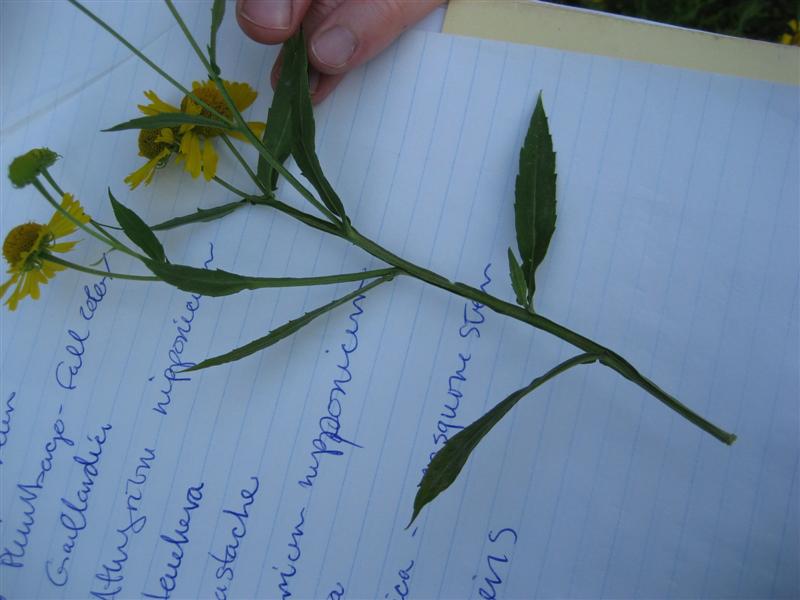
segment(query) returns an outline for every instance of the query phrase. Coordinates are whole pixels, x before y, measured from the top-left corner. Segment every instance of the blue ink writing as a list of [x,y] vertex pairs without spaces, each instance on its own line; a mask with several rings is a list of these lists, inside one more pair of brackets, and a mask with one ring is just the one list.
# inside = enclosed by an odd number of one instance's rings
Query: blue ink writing
[[94,443],[96,447],[89,451],[90,458],[85,458],[79,455],[74,455],[73,460],[82,467],[83,480],[75,495],[75,501],[62,497],[61,502],[66,508],[60,515],[60,523],[67,532],[67,538],[62,547],[63,555],[57,563],[54,573],[52,565],[54,561],[48,559],[45,564],[45,571],[49,581],[54,585],[60,587],[65,585],[69,580],[68,562],[76,545],[80,532],[87,527],[87,518],[85,513],[88,509],[90,495],[99,472],[98,465],[103,452],[103,446],[107,440],[106,434],[112,427],[108,424],[101,427],[100,435],[87,436],[87,440]]
[[228,586],[234,579],[234,563],[237,559],[240,542],[246,535],[247,531],[246,522],[249,517],[248,508],[254,503],[256,494],[259,488],[259,482],[257,477],[251,476],[254,487],[252,489],[244,488],[239,492],[243,502],[239,511],[224,509],[222,513],[233,517],[234,525],[231,530],[232,541],[225,546],[222,556],[217,556],[212,552],[208,553],[219,565],[215,572],[215,576],[218,581],[214,596],[218,600],[227,600]]
[[[499,552],[496,554],[492,553],[487,556],[486,562],[489,573],[484,579],[487,588],[481,586],[478,591],[481,598],[485,600],[495,600],[497,592],[497,587],[504,583],[500,573],[500,566],[509,562],[509,556],[504,552],[501,556]],[[489,530],[488,537],[490,543],[495,544],[503,543],[500,538],[505,534],[513,538],[512,545],[516,544],[518,537],[516,532],[510,528],[504,528],[495,533]]]
[[16,568],[24,567],[23,559],[30,541],[32,530],[35,524],[36,502],[43,488],[46,475],[53,467],[54,455],[60,444],[74,446],[74,441],[65,436],[65,425],[60,416],[62,411],[60,407],[58,417],[53,424],[53,434],[44,447],[45,456],[39,463],[40,469],[33,483],[23,484],[18,482],[17,487],[20,492],[19,498],[26,507],[23,513],[24,517],[20,526],[16,530],[17,537],[11,542],[11,547],[6,546],[0,554],[0,565]]
[[[7,443],[8,437],[11,430],[11,414],[15,411],[12,402],[14,400],[16,393],[12,391],[6,402],[5,408],[3,411],[2,421],[0,423],[0,449]],[[3,464],[2,460],[0,458],[0,464]]]
[[[121,540],[116,546],[117,556],[109,562],[101,564],[101,571],[95,574],[95,578],[103,583],[103,591],[94,590],[89,593],[92,597],[104,600],[114,599],[123,590],[124,576],[124,566],[128,559],[128,546],[131,536],[141,533],[147,521],[145,514],[138,514],[143,496],[143,490],[153,463],[156,457],[154,449],[144,448],[144,453],[139,457],[133,476],[126,479],[124,493],[125,493],[127,518],[124,527],[117,528],[116,532]],[[111,588],[114,583],[115,588]]]
[[[408,583],[411,577],[411,571],[414,566],[414,561],[412,560],[407,568],[398,570],[398,575],[401,581],[392,588],[397,595],[396,598],[399,600],[404,600],[410,592],[409,583]],[[384,598],[390,598],[389,593],[387,593]],[[395,595],[390,599],[395,600]]]
[[345,590],[344,586],[339,582],[337,582],[333,590],[327,595],[327,600],[341,600],[344,598]]
[[201,483],[197,486],[189,486],[186,495],[186,503],[183,507],[183,516],[178,520],[178,525],[174,530],[175,538],[170,535],[161,534],[160,539],[171,545],[173,549],[170,555],[174,562],[168,562],[165,574],[159,578],[159,585],[161,592],[158,594],[142,593],[143,597],[167,600],[171,597],[171,593],[175,590],[180,569],[185,552],[183,546],[189,542],[189,534],[191,523],[191,513],[198,508],[203,497],[202,489],[205,483]]
[[[75,379],[79,373],[84,363],[83,357],[86,351],[85,342],[90,338],[90,332],[87,328],[86,334],[82,335],[72,329],[68,329],[67,334],[73,340],[63,348],[71,356],[66,361],[62,360],[56,366],[55,375],[56,381],[61,388],[68,390],[74,390],[77,385]],[[103,276],[98,282],[93,284],[91,289],[86,284],[83,288],[85,298],[78,312],[85,322],[91,321],[107,293],[108,276]],[[111,271],[106,255],[102,256],[107,271]]]
[[[196,363],[186,361],[182,356],[188,343],[194,319],[199,308],[202,296],[192,293],[189,300],[185,304],[185,312],[177,318],[173,318],[172,322],[176,325],[176,334],[167,353],[169,364],[162,372],[164,383],[160,391],[161,397],[151,409],[163,416],[167,416],[167,410],[172,401],[173,386],[177,382],[191,381],[191,377],[179,375],[180,371],[190,368]],[[214,258],[214,249],[213,244],[209,242],[210,250],[209,258],[204,262],[204,268],[208,269]]]
[[313,462],[308,468],[308,472],[304,478],[298,481],[300,486],[308,488],[312,487],[319,471],[320,463],[319,457],[323,455],[341,456],[343,451],[328,447],[328,442],[361,448],[361,446],[340,436],[342,405],[342,401],[347,392],[343,386],[352,380],[352,374],[350,370],[350,357],[359,347],[359,316],[365,312],[359,303],[365,299],[365,295],[359,295],[352,302],[353,311],[348,317],[352,324],[345,332],[348,337],[347,341],[340,345],[342,352],[342,363],[337,365],[341,372],[339,378],[335,378],[329,393],[327,408],[327,414],[318,420],[319,433],[312,441],[313,450],[309,453]]
[[[440,447],[447,443],[454,430],[457,432],[465,427],[456,422],[463,393],[460,385],[467,382],[467,370],[468,364],[472,358],[472,354],[458,352],[458,365],[454,372],[448,378],[447,399],[444,403],[444,409],[440,414],[436,424],[436,431],[433,435],[434,450],[428,455],[431,461]],[[463,321],[459,329],[459,336],[464,339],[472,337],[480,338],[481,334],[480,326],[485,322],[486,318],[483,312],[486,306],[474,301],[464,303],[463,312]],[[479,288],[485,292],[492,280],[488,272],[492,263],[488,263],[483,270],[484,279]],[[423,475],[427,472],[427,465],[422,471]]]
[[[300,521],[295,525],[291,535],[292,541],[288,544],[289,552],[287,556],[289,563],[285,571],[281,570],[279,573],[280,577],[280,582],[278,586],[282,599],[285,600],[293,595],[289,589],[290,581],[297,573],[296,564],[302,556],[299,540],[303,535],[303,526],[305,522],[304,512],[305,508],[300,509]],[[275,571],[277,567],[272,566]]]

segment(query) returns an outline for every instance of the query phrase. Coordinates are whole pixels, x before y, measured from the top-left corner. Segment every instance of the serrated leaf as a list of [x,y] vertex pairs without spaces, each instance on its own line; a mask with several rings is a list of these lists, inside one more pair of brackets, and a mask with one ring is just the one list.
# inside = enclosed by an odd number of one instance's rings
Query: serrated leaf
[[302,29],[284,44],[284,61],[283,70],[287,70],[287,84],[291,89],[291,116],[293,131],[291,153],[304,176],[317,191],[323,204],[333,213],[344,221],[348,220],[341,201],[324,174],[318,159],[315,148],[315,127],[313,111],[309,90],[308,75],[308,65],[305,42]]
[[319,285],[330,285],[344,282],[359,281],[374,276],[382,276],[394,271],[390,268],[324,276],[295,278],[287,277],[250,277],[218,269],[214,270],[160,262],[150,261],[145,263],[151,271],[167,283],[187,292],[216,297],[230,295],[246,290]]
[[[293,84],[291,79],[295,69],[293,62],[299,59],[297,52],[288,52],[284,51],[283,62],[279,78],[267,116],[266,126],[263,133],[262,142],[271,155],[282,164],[291,154],[293,140],[292,105]],[[279,172],[270,165],[263,156],[259,155],[257,170],[257,176],[266,189],[274,191],[277,187]]]
[[110,132],[134,129],[155,129],[175,127],[185,124],[192,124],[211,128],[224,129],[228,130],[231,126],[218,120],[179,112],[170,112],[136,118],[116,125],[110,128],[101,131]]
[[416,519],[423,507],[432,501],[455,481],[470,455],[479,443],[520,400],[535,389],[556,376],[574,366],[595,362],[598,358],[592,354],[581,354],[561,363],[543,375],[534,379],[530,384],[514,392],[477,420],[459,432],[447,441],[442,449],[437,452],[429,464],[421,481],[414,502],[413,514],[409,526]]
[[217,75],[220,75],[220,69],[216,62],[216,39],[219,28],[224,18],[225,8],[225,0],[214,0],[211,11],[212,18],[211,19],[210,42],[208,46],[209,57],[211,65]]
[[237,201],[207,209],[198,208],[195,213],[172,218],[156,225],[150,227],[152,231],[162,231],[197,222],[207,222],[215,220],[225,216],[248,204],[243,201]]
[[129,239],[134,243],[149,257],[158,264],[166,263],[166,257],[163,247],[152,231],[142,219],[133,211],[126,207],[116,200],[109,187],[108,192],[109,198],[117,221]]
[[527,288],[523,271],[516,259],[511,248],[508,248],[508,258],[511,283],[516,296],[516,302],[521,306],[527,308]]
[[316,309],[273,330],[264,336],[224,354],[205,360],[185,371],[193,371],[219,365],[238,360],[266,348],[291,335],[318,317],[343,304],[379,285],[393,278],[395,269],[392,274],[385,275],[350,293]]
[[522,269],[527,286],[527,302],[530,307],[535,290],[535,271],[544,259],[555,228],[556,216],[556,180],[555,157],[541,93],[538,98],[520,154],[519,167],[515,188],[515,222],[517,242],[522,262]]

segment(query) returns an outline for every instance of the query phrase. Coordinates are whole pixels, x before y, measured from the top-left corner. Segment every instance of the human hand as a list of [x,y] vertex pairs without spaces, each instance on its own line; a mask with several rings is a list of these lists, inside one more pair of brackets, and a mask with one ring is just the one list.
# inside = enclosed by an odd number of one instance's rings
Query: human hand
[[[303,24],[308,47],[309,70],[309,85],[313,102],[318,103],[331,93],[347,72],[364,63],[380,52],[408,27],[423,18],[445,0],[237,0],[237,20],[243,31],[255,41],[267,44],[282,44]],[[272,85],[275,86],[280,67],[280,56],[272,70]]]

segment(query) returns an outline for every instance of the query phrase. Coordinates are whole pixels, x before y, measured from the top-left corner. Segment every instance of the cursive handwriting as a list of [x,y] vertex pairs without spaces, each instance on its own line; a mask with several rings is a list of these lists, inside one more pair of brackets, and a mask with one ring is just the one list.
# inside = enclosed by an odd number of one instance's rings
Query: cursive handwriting
[[[5,408],[3,411],[2,421],[0,423],[0,450],[7,443],[8,437],[11,430],[11,415],[15,410],[12,403],[15,397],[16,393],[12,392],[6,401]],[[3,464],[2,460],[0,458],[0,464]]]
[[340,377],[334,379],[332,388],[330,389],[327,406],[327,414],[318,420],[319,433],[312,441],[313,450],[309,453],[313,462],[308,468],[308,472],[304,478],[298,481],[299,485],[308,488],[312,487],[319,471],[320,463],[319,456],[324,455],[342,456],[343,452],[337,449],[329,449],[326,440],[337,444],[344,444],[354,447],[361,448],[361,446],[340,436],[342,405],[342,399],[347,393],[343,385],[349,383],[352,379],[352,374],[350,370],[350,357],[359,347],[359,322],[358,318],[364,311],[359,303],[365,299],[365,295],[359,295],[351,302],[354,310],[348,317],[352,324],[345,332],[349,339],[340,345],[342,353],[342,363],[336,366],[342,371]]
[[85,513],[88,509],[90,495],[96,479],[99,474],[98,465],[103,452],[103,446],[107,440],[107,432],[113,427],[109,424],[101,427],[100,435],[87,436],[87,439],[95,444],[95,449],[89,450],[90,459],[77,455],[73,456],[73,460],[82,467],[83,480],[75,495],[75,501],[62,497],[61,502],[67,509],[60,514],[60,523],[67,532],[67,538],[62,547],[63,554],[54,573],[52,569],[53,560],[49,559],[45,562],[45,572],[48,579],[52,584],[61,587],[67,583],[69,578],[68,564],[80,533],[87,527],[87,518]]
[[[104,562],[101,566],[101,572],[95,574],[95,578],[103,583],[103,591],[91,590],[90,595],[101,600],[107,600],[116,598],[123,588],[124,578],[124,566],[128,559],[128,544],[131,536],[140,533],[143,529],[147,520],[144,514],[138,515],[143,495],[143,487],[147,480],[152,464],[156,457],[154,449],[144,448],[144,452],[139,458],[132,477],[126,478],[124,493],[125,493],[127,518],[125,526],[115,530],[122,541],[116,546],[117,556],[111,560],[111,565]],[[115,588],[111,590],[111,584],[116,584]]]
[[[456,422],[463,393],[460,385],[467,382],[467,372],[468,364],[472,359],[471,353],[458,352],[458,366],[448,378],[447,399],[444,403],[444,409],[440,413],[436,425],[436,431],[433,435],[434,450],[428,455],[431,461],[440,447],[447,443],[454,430],[457,432],[465,427]],[[471,336],[479,338],[481,334],[480,325],[484,323],[485,319],[483,312],[486,306],[474,301],[464,303],[463,314],[463,322],[459,329],[459,336],[465,339]],[[489,274],[491,263],[485,266],[483,271],[484,279],[479,287],[484,293],[492,280]],[[423,475],[427,472],[427,465],[422,470]]]
[[[84,363],[83,357],[86,351],[85,342],[91,337],[88,327],[84,336],[72,329],[68,329],[67,333],[74,343],[67,344],[64,349],[71,356],[66,360],[62,360],[56,365],[55,378],[58,385],[62,388],[68,390],[74,390],[77,386],[75,379],[79,373]],[[91,289],[86,284],[83,288],[84,294],[83,303],[78,311],[83,321],[87,322],[91,321],[107,293],[107,284],[109,277],[103,276],[99,281],[93,284]],[[111,270],[105,253],[103,259],[107,272]]]
[[24,567],[23,559],[30,541],[30,537],[35,524],[36,502],[44,485],[46,474],[52,470],[53,466],[54,455],[61,443],[68,446],[74,446],[74,441],[65,436],[65,425],[60,416],[64,407],[60,407],[57,418],[53,424],[53,434],[44,447],[45,456],[39,463],[40,469],[33,483],[26,484],[18,483],[17,487],[21,493],[19,498],[27,508],[23,512],[24,517],[22,523],[16,530],[18,537],[11,542],[12,548],[6,546],[0,554],[0,565],[16,568]]
[[[414,561],[412,560],[407,568],[398,570],[398,575],[400,579],[400,582],[394,585],[393,589],[399,600],[404,600],[410,592],[409,581],[411,577],[411,571],[414,566]],[[386,593],[383,598],[390,598],[389,593]],[[391,600],[395,600],[393,596]]]
[[184,555],[184,545],[190,541],[189,535],[191,523],[191,513],[198,508],[203,497],[202,489],[205,483],[201,483],[197,486],[191,486],[187,489],[186,498],[186,503],[183,507],[183,516],[178,520],[178,525],[174,530],[175,538],[170,535],[161,534],[159,538],[174,547],[170,555],[174,562],[168,562],[165,574],[159,578],[160,594],[141,593],[144,597],[168,600],[175,589],[177,584],[177,580]]
[[337,582],[333,590],[327,595],[327,600],[343,600],[345,593],[345,589],[343,585],[339,582]]
[[215,593],[217,600],[227,600],[228,584],[234,580],[233,566],[237,558],[240,542],[246,535],[247,531],[246,522],[249,517],[248,508],[254,503],[256,494],[259,488],[259,479],[253,475],[250,479],[255,483],[253,489],[244,488],[239,492],[243,502],[239,511],[225,509],[221,512],[234,518],[235,522],[231,530],[232,543],[227,543],[221,557],[209,552],[210,557],[220,564],[215,571],[215,576],[218,581]]
[[[160,391],[161,397],[151,409],[163,416],[167,416],[167,410],[172,401],[173,386],[177,382],[191,381],[191,377],[178,375],[181,371],[192,367],[195,363],[187,361],[182,357],[189,340],[193,322],[200,305],[201,295],[191,294],[189,299],[185,304],[185,312],[177,318],[172,318],[172,323],[176,325],[176,334],[167,353],[169,363],[162,373],[164,383]],[[210,252],[209,258],[204,262],[204,268],[208,269],[214,258],[214,244],[209,242]]]
[[[287,558],[289,562],[286,571],[279,571],[280,581],[278,587],[283,600],[292,596],[292,594],[289,589],[290,580],[297,575],[297,571],[296,564],[302,556],[299,540],[303,535],[303,526],[305,522],[305,515],[304,517],[305,508],[301,508],[299,522],[295,525],[291,535],[292,540],[288,545],[289,551]],[[273,570],[277,570],[277,567],[273,566]]]
[[[509,558],[505,552],[502,556],[493,554],[487,555],[486,563],[490,574],[484,578],[487,588],[481,586],[478,591],[480,596],[485,600],[495,600],[497,591],[495,586],[499,586],[504,582],[498,571],[498,565],[509,563]],[[511,535],[513,539],[512,544],[515,545],[518,538],[517,533],[512,528],[503,528],[495,534],[490,530],[488,534],[488,539],[491,544],[500,543],[500,538],[505,534]]]

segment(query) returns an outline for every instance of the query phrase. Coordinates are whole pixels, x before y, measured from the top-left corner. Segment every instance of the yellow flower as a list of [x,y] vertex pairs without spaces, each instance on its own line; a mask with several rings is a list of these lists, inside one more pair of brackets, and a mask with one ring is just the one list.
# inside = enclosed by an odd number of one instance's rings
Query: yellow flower
[[788,23],[788,27],[791,33],[784,33],[781,37],[781,43],[783,44],[800,46],[800,27],[797,19],[793,19]]
[[127,176],[124,181],[133,189],[143,182],[147,185],[151,182],[155,170],[164,166],[176,147],[176,138],[173,129],[167,128],[160,129],[144,129],[140,131],[138,140],[139,150],[139,155],[149,159],[144,165]]
[[[77,230],[77,226],[63,214],[57,210],[46,225],[30,222],[15,227],[8,233],[2,247],[3,255],[10,266],[7,272],[11,277],[0,288],[0,299],[4,296],[11,286],[15,286],[6,303],[13,312],[20,300],[27,296],[36,299],[40,298],[39,284],[44,284],[54,277],[55,273],[66,268],[62,265],[46,260],[47,256],[55,252],[64,253],[72,249],[78,241],[56,242],[60,239],[69,235]],[[80,223],[88,223],[91,219],[83,210],[79,202],[70,194],[64,194],[60,207]]]
[[[246,141],[245,136],[237,131],[183,123],[179,128],[155,130],[142,130],[139,139],[140,156],[148,157],[148,162],[124,179],[133,189],[143,182],[149,184],[156,169],[165,165],[171,155],[175,152],[177,162],[183,161],[185,170],[195,178],[201,175],[208,181],[215,177],[218,160],[218,156],[210,139],[223,133]],[[137,106],[141,112],[149,116],[163,113],[178,112],[210,118],[217,118],[214,114],[198,104],[189,96],[184,97],[179,108],[162,100],[151,90],[144,94],[151,103]],[[232,114],[213,81],[195,82],[191,85],[193,94],[225,118],[232,119]],[[246,83],[223,81],[224,85],[239,112],[249,107],[256,99],[258,93]],[[249,122],[250,127],[259,138],[264,131],[265,123]]]

